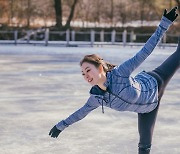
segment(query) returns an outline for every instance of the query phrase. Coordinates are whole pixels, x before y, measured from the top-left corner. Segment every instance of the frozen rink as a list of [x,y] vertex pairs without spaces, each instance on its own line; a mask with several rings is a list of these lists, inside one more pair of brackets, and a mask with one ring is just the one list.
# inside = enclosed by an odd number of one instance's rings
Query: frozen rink
[[[126,47],[82,48],[49,47],[39,46],[29,46],[21,45],[15,46],[1,45],[0,48],[0,131],[0,154],[136,154],[138,142],[137,119],[137,114],[128,112],[119,112],[105,107],[105,114],[102,114],[101,107],[92,112],[84,119],[76,123],[63,131],[57,139],[50,138],[48,134],[50,129],[59,121],[67,117],[82,106],[88,98],[90,86],[83,79],[79,65],[79,62],[84,55],[88,54],[97,53],[106,60],[118,65],[135,54],[142,47]],[[180,154],[180,71],[178,71],[172,79],[169,84],[162,99],[155,128],[152,147],[152,154]],[[172,47],[170,48],[160,49],[158,46],[148,58],[133,74],[134,75],[140,71],[144,70],[149,71],[157,66],[176,49]]]

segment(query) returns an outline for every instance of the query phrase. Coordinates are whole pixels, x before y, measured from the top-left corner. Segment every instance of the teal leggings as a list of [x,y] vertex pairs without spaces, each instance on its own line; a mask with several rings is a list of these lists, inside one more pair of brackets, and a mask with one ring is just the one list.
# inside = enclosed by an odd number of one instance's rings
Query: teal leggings
[[180,38],[177,50],[169,57],[158,67],[151,72],[147,72],[151,75],[156,79],[158,83],[158,87],[159,91],[158,90],[159,103],[157,107],[152,111],[148,113],[141,114],[140,112],[138,115],[138,129],[140,137],[139,144],[139,154],[149,154],[150,152],[154,127],[158,111],[161,98],[163,95],[165,88],[172,77],[175,73],[180,67]]

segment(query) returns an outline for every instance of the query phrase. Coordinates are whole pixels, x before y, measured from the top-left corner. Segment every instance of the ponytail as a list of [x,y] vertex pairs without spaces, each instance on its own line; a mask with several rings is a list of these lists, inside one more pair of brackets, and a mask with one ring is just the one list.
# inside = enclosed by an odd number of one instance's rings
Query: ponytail
[[108,68],[106,72],[110,71],[117,65],[112,64],[108,62],[105,62],[105,63],[107,67]]

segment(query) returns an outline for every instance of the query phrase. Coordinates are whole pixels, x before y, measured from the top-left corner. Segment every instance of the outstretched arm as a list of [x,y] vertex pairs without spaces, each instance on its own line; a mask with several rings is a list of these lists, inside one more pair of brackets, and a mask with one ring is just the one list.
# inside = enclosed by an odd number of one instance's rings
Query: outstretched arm
[[66,119],[61,121],[57,124],[50,130],[49,135],[54,138],[57,138],[58,136],[65,128],[82,119],[89,113],[93,110],[100,106],[100,105],[94,96],[91,96],[88,100],[86,104],[78,110],[72,114]]
[[148,40],[145,44],[143,48],[133,57],[123,63],[115,68],[116,71],[122,76],[129,77],[132,72],[149,56],[160,41],[163,36],[164,32],[165,33],[172,23],[177,17],[178,16],[176,12],[177,8],[178,7],[174,7],[168,14],[166,10],[165,10],[162,18],[160,23],[158,27],[151,37]]

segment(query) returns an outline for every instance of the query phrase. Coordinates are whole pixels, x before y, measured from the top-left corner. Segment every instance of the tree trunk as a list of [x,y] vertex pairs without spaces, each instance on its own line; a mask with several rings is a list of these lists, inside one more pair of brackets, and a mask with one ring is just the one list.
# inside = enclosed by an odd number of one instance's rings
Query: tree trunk
[[70,28],[70,23],[72,20],[74,15],[75,7],[78,1],[79,0],[74,0],[74,2],[71,8],[71,11],[67,21],[64,27],[66,29]]
[[140,16],[141,22],[141,26],[143,26],[144,16],[144,10],[145,2],[143,1],[141,1],[140,10]]
[[54,0],[55,13],[56,17],[56,27],[61,28],[62,28],[62,4],[61,0]]
[[31,10],[31,0],[28,0],[28,4],[26,5],[28,5],[27,12],[27,26],[29,29],[30,24]]
[[11,0],[10,9],[11,9],[10,12],[11,12],[10,15],[10,19],[9,24],[12,25],[13,24],[12,20],[14,16],[14,0]]
[[111,26],[115,25],[113,24],[114,22],[113,23],[114,13],[114,2],[115,1],[111,0],[111,12],[110,16],[111,20]]

